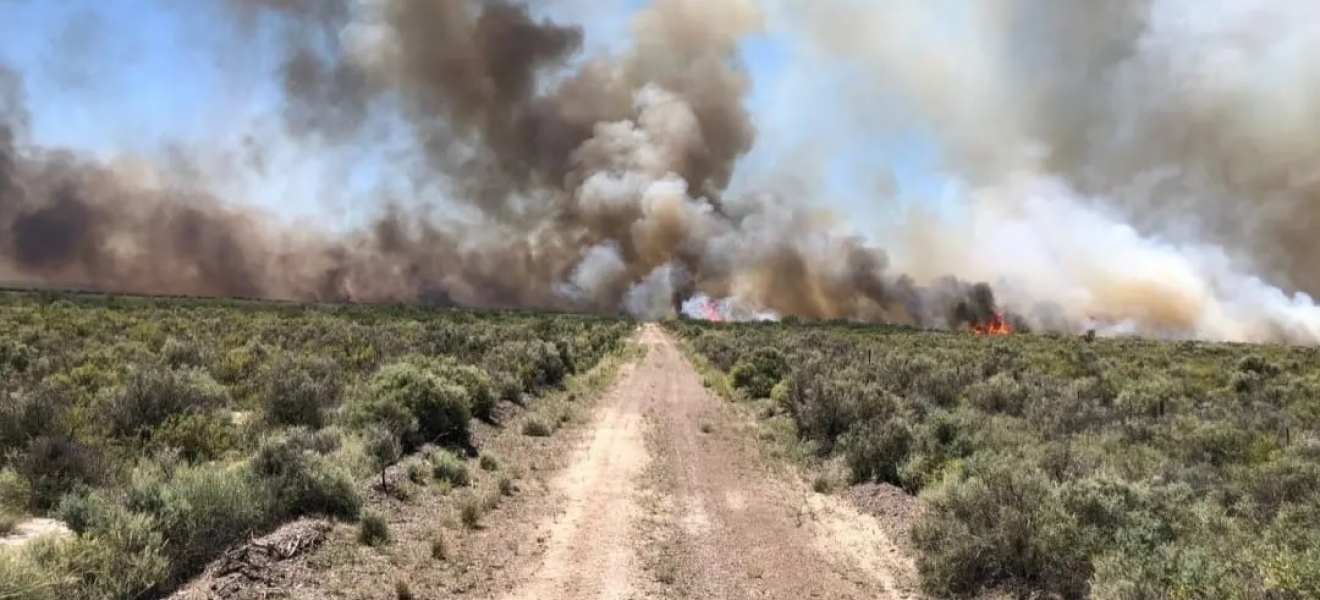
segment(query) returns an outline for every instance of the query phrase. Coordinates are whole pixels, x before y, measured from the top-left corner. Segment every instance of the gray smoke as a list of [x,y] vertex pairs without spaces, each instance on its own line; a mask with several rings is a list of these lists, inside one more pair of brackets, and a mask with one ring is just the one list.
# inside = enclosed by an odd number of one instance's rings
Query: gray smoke
[[[10,278],[127,291],[358,301],[414,300],[471,306],[550,308],[658,316],[671,313],[694,295],[736,299],[761,311],[811,318],[847,318],[944,327],[994,313],[993,296],[951,279],[926,287],[893,272],[884,252],[816,217],[807,199],[770,191],[738,199],[726,196],[737,160],[752,148],[757,133],[743,104],[751,82],[738,63],[737,42],[763,25],[760,10],[751,0],[656,0],[634,18],[628,47],[610,56],[582,56],[583,30],[537,18],[524,6],[501,1],[421,0],[231,0],[229,13],[243,26],[275,23],[285,52],[279,74],[284,97],[283,129],[292,141],[310,149],[357,150],[380,145],[380,122],[405,122],[414,197],[371,199],[374,218],[367,227],[346,233],[295,230],[217,196],[203,181],[158,177],[167,166],[155,165],[136,171],[25,143],[21,93],[5,93],[0,130],[0,262]],[[449,216],[455,203],[465,209],[463,218]]]

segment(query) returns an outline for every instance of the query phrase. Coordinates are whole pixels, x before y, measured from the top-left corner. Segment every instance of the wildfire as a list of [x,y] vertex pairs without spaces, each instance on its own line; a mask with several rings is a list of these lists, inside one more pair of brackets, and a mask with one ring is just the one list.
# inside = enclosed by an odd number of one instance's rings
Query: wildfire
[[720,310],[713,299],[703,295],[699,295],[688,300],[684,306],[684,312],[693,318],[697,318],[712,322],[721,322],[725,321],[724,315]]
[[995,313],[992,317],[989,322],[983,325],[973,325],[972,329],[975,335],[1006,335],[1012,333],[1012,329],[1003,318],[1001,314]]

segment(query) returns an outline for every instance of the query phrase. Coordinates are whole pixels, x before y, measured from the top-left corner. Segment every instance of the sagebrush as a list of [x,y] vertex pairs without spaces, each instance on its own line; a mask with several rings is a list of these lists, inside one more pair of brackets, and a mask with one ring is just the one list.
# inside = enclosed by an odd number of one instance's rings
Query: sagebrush
[[712,324],[680,319],[668,325],[708,365],[729,375],[732,396],[769,403],[763,417],[790,423],[802,445],[819,460],[841,457],[855,482],[886,482],[923,497],[924,510],[912,533],[923,587],[937,597],[971,597],[991,589],[1027,596],[1137,600],[1149,598],[1295,599],[1320,597],[1320,375],[1320,349],[1039,335],[989,336],[846,324]]
[[[321,515],[352,521],[362,514],[366,480],[385,482],[384,470],[408,453],[431,447],[446,448],[425,464],[414,459],[404,470],[415,481],[438,476],[453,485],[467,485],[473,419],[497,422],[499,401],[523,404],[556,389],[622,347],[634,324],[626,319],[528,313],[460,311],[416,306],[362,306],[16,292],[0,293],[0,528],[13,525],[21,515],[50,515],[66,521],[77,534],[70,539],[43,541],[0,559],[0,594],[138,599],[162,596],[196,574],[222,550],[301,515]],[[374,515],[364,525],[377,541]]]

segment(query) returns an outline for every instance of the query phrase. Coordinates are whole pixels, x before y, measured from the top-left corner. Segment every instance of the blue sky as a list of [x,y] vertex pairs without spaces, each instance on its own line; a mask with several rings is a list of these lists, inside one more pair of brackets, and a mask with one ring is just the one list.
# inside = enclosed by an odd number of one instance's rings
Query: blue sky
[[[170,140],[189,147],[208,139],[235,135],[225,124],[252,118],[274,119],[279,109],[277,91],[267,74],[280,58],[270,40],[244,39],[241,57],[217,49],[232,46],[238,32],[220,18],[218,2],[170,2],[159,0],[12,0],[0,2],[0,19],[6,34],[0,37],[0,59],[23,73],[33,123],[32,135],[39,143],[75,148],[107,159],[125,151],[151,153]],[[748,160],[771,157],[786,144],[814,144],[812,137],[832,128],[846,132],[848,122],[829,121],[818,105],[830,98],[797,94],[783,77],[796,52],[790,39],[765,35],[745,42],[744,56],[756,84],[748,105],[759,121],[781,120],[779,126],[769,125],[774,138]],[[857,146],[831,149],[828,174],[831,202],[863,221],[877,217],[867,185],[886,167],[894,167],[902,190],[911,196],[928,197],[938,193],[939,182],[929,174],[937,157],[933,145],[918,137],[906,135]],[[277,182],[275,173],[261,184],[236,192],[257,203],[291,213],[312,211],[317,186],[343,186],[347,168],[360,174],[372,168],[370,156],[339,165],[299,171],[302,177]],[[809,117],[823,120],[798,132],[782,124]],[[612,22],[621,26],[627,9],[622,8]],[[589,30],[591,34],[608,38],[612,33]],[[645,0],[626,0],[635,8]]]

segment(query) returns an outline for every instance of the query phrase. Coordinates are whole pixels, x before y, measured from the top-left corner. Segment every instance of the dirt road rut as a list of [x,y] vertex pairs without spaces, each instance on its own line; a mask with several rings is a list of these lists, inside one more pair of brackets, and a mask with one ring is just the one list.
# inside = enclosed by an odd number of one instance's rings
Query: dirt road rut
[[493,596],[504,600],[686,598],[719,599],[908,598],[911,565],[875,522],[834,497],[815,494],[789,473],[771,468],[758,453],[742,419],[727,404],[710,394],[672,341],[658,326],[645,325],[639,336],[649,351],[640,364],[624,373],[612,391],[600,403],[578,449],[550,487],[556,508],[538,527],[542,551],[515,570],[512,590]]

